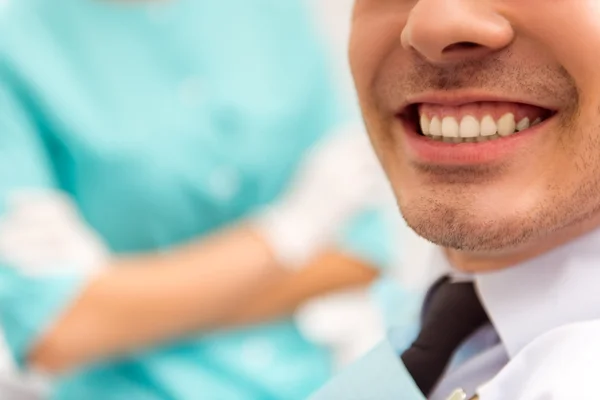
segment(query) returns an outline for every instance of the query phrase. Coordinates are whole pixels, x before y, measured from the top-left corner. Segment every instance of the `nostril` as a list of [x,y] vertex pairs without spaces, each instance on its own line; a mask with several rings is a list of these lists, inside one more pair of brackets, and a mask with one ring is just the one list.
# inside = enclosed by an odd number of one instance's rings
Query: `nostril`
[[477,43],[471,42],[459,42],[448,46],[444,48],[443,53],[454,52],[452,51],[468,50],[475,49],[481,47],[481,45]]

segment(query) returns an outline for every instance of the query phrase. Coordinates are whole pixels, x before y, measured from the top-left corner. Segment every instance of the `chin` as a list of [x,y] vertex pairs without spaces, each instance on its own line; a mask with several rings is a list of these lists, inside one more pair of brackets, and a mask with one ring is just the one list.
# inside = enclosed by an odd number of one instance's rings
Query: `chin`
[[537,235],[538,231],[531,218],[522,218],[515,216],[503,216],[497,215],[492,218],[484,209],[480,212],[462,207],[454,207],[430,201],[425,204],[401,204],[401,212],[408,226],[420,236],[441,247],[472,252],[498,252],[520,247],[528,243]]

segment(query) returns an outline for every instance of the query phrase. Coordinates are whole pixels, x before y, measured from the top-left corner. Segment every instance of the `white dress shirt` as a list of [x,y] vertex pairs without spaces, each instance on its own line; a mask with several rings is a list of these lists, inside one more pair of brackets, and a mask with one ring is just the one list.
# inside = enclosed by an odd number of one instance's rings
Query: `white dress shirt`
[[[591,399],[600,398],[600,386],[596,375],[600,372],[600,229],[521,265],[494,272],[472,275],[479,296],[492,322],[467,340],[458,354],[466,352],[475,355],[462,362],[455,360],[430,398],[434,400],[446,400],[454,389],[461,388],[470,396],[477,392],[482,400],[554,400]],[[434,262],[448,264],[440,251]]]

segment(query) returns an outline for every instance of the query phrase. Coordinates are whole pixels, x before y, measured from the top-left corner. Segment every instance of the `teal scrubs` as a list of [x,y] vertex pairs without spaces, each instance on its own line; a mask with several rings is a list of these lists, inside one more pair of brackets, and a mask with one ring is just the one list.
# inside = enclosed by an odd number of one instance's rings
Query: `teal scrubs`
[[[183,0],[159,2],[92,0],[14,0],[2,4],[0,14],[0,216],[5,212],[8,195],[26,187],[67,192],[77,205],[86,223],[102,237],[114,254],[161,251],[206,234],[247,216],[276,199],[283,191],[307,149],[350,116],[345,105],[333,96],[326,61],[301,0]],[[186,399],[229,400],[304,399],[331,375],[330,352],[306,340],[290,319],[218,335],[204,335],[81,370],[61,379],[54,385],[53,400],[141,400]],[[74,273],[38,276],[19,273],[19,267],[0,260],[0,320],[10,348],[21,367],[31,347],[83,290],[87,279]],[[384,266],[389,248],[385,223],[377,210],[370,210],[347,226],[339,238],[340,246],[376,266]]]

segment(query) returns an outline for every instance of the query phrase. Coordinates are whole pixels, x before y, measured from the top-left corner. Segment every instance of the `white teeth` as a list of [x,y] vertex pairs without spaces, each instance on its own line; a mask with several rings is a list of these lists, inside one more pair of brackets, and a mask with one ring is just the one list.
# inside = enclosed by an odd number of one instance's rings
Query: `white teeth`
[[505,137],[511,135],[515,132],[516,128],[516,124],[514,114],[510,113],[507,113],[500,118],[497,125],[498,129],[498,135]]
[[430,134],[430,121],[428,117],[424,114],[422,114],[420,120],[420,124],[421,130],[423,134],[428,135]]
[[515,129],[519,132],[529,128],[530,126],[530,121],[527,117],[518,122]]
[[442,121],[442,135],[445,137],[458,138],[459,136],[459,126],[457,120],[453,117],[444,117]]
[[474,138],[479,136],[480,132],[480,126],[479,122],[475,117],[471,116],[465,116],[462,120],[460,126],[460,137],[465,138]]
[[442,125],[440,119],[437,117],[433,117],[430,123],[429,130],[430,131],[430,135],[435,136],[442,136]]
[[420,127],[423,134],[448,143],[475,142],[480,142],[505,137],[532,127],[542,122],[541,118],[536,119],[530,123],[530,118],[526,117],[517,122],[513,113],[506,113],[497,121],[490,115],[486,115],[480,120],[471,115],[466,115],[460,120],[451,116],[446,116],[443,119],[437,116],[430,118],[423,113],[420,117]]
[[492,117],[488,115],[484,117],[481,121],[481,128],[480,135],[483,136],[492,136],[496,134],[497,132],[497,127],[496,123]]

